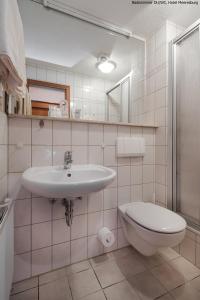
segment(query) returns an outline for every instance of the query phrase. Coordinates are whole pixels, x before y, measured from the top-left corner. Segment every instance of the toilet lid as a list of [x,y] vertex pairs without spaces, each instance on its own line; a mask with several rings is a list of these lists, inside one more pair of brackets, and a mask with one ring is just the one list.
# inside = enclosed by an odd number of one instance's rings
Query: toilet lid
[[140,225],[150,230],[163,233],[174,233],[179,232],[185,229],[186,227],[186,223],[184,219],[182,217],[175,213],[167,209],[151,203],[135,202],[130,205],[129,205],[126,210],[126,214],[134,221]]

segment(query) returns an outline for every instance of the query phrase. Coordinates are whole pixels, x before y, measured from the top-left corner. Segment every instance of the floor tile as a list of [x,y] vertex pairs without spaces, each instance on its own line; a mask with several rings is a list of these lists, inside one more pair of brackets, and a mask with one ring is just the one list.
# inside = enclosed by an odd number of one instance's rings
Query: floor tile
[[125,247],[114,251],[110,253],[110,256],[114,258],[114,259],[118,259],[124,257],[128,255],[131,255],[136,254],[137,256],[138,252],[135,250],[134,249],[134,248],[130,246],[126,247]]
[[10,300],[38,300],[38,288],[32,288],[34,289],[30,289],[26,291],[16,294],[10,297]]
[[123,257],[121,258],[116,260],[116,262],[119,268],[124,275],[124,276],[128,278],[129,277],[145,271],[146,269],[147,268],[143,265],[139,256],[129,255],[125,257]]
[[74,274],[70,276],[69,277],[69,284],[72,291],[73,300],[74,299],[80,299],[80,298],[96,292],[97,291],[101,289],[100,285],[95,275],[93,270],[89,269],[90,270],[83,271],[79,273]]
[[156,254],[148,257],[149,256],[144,256],[140,254],[140,257],[143,263],[146,267],[146,268],[150,269],[160,265],[166,261],[157,253]]
[[97,276],[102,288],[104,288],[116,283],[117,283],[125,279],[124,275],[122,273],[114,260],[112,261],[105,263],[107,264],[102,264],[94,268],[94,270]]
[[173,297],[169,294],[167,294],[162,296],[158,298],[156,299],[158,300],[174,300],[174,298],[171,298]]
[[171,248],[163,248],[159,250],[158,253],[165,261],[171,260],[176,258],[180,256],[180,254],[176,252],[176,251]]
[[32,277],[34,278],[27,279],[23,281],[16,283],[13,284],[11,294],[15,294],[38,286],[38,277]]
[[190,280],[190,285],[195,289],[199,290],[200,292],[200,276],[196,278],[191,281]]
[[96,257],[90,259],[90,262],[93,267],[96,267],[103,264],[107,263],[114,259],[113,254],[112,256],[112,251],[111,253],[107,253]]
[[132,277],[128,280],[131,285],[142,300],[150,300],[155,299],[162,295],[166,294],[167,291],[166,290],[161,284],[149,271],[145,271],[145,272],[138,274]]
[[45,284],[53,281],[57,280],[66,276],[66,268],[63,268],[61,269],[47,273],[39,276],[39,285]]
[[121,282],[113,285],[105,289],[104,291],[106,295],[107,300],[139,300],[139,297],[131,286],[127,281],[123,281]]
[[103,292],[104,291],[99,291],[95,293],[82,298],[80,299],[83,300],[106,300],[106,298]]
[[77,263],[71,265],[66,268],[66,271],[67,275],[72,275],[72,274],[81,272],[87,270],[91,268],[91,266],[88,260],[87,260]]
[[68,281],[66,277],[64,277],[57,280],[53,281],[47,284],[46,284],[39,286],[39,299],[42,300],[72,300],[71,292],[69,286]]
[[175,269],[171,266],[168,264],[166,263],[151,270],[152,274],[160,281],[165,288],[169,291],[185,283],[185,278]]
[[200,275],[200,270],[191,263],[182,257],[181,256],[176,259],[169,261],[169,264],[179,272],[185,279],[187,281],[191,280]]
[[173,298],[177,300],[199,300],[200,298],[200,291],[199,291],[195,289],[188,283],[188,284],[182,286],[177,288],[170,292]]

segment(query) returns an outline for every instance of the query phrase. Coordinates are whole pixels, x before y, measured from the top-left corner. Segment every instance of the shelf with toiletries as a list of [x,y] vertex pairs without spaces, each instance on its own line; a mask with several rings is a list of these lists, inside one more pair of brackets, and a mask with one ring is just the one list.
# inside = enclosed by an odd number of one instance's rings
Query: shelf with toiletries
[[71,117],[70,118],[62,117],[55,117],[43,116],[25,115],[11,114],[7,117],[12,118],[28,119],[43,120],[48,120],[66,122],[76,122],[81,123],[96,124],[111,125],[128,126],[133,127],[152,128],[158,128],[158,126],[153,124],[149,124],[141,123],[142,124],[136,123],[126,123],[105,121],[101,121],[88,119],[79,119]]

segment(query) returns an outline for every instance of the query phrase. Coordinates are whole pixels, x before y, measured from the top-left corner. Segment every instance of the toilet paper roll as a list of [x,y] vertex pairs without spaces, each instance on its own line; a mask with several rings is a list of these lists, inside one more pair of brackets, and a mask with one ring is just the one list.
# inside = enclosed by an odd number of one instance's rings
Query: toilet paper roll
[[104,246],[105,247],[110,247],[114,244],[115,240],[114,234],[106,227],[104,227],[100,229],[98,233],[98,238]]

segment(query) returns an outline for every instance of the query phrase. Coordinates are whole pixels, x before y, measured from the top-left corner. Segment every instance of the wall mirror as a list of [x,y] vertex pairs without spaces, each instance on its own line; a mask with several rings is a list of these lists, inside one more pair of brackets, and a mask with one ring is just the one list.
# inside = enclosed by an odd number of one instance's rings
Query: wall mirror
[[[45,82],[53,84],[60,84],[68,87],[70,91],[70,95],[68,100],[70,116],[72,118],[76,118],[92,120],[118,122],[137,122],[138,106],[139,101],[142,100],[142,94],[138,91],[138,87],[144,75],[145,49],[145,44],[142,40],[132,37],[128,38],[110,31],[77,19],[60,12],[44,7],[42,1],[22,0],[18,0],[24,28],[27,63],[27,79]],[[48,111],[51,106],[50,102],[57,102],[58,99],[51,99],[56,95],[51,95],[50,99],[46,99],[48,106]],[[34,105],[38,105],[36,97],[31,95]],[[46,102],[40,97],[44,95],[43,91],[39,98],[40,102]],[[35,108],[31,111],[35,114]],[[46,107],[46,113],[49,114]]]

